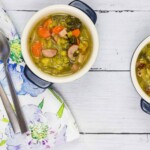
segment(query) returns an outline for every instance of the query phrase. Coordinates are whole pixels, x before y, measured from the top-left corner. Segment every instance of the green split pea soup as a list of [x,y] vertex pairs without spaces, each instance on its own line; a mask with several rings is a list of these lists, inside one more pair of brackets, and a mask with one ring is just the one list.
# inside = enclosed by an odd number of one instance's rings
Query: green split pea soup
[[76,17],[65,14],[54,14],[56,15],[51,15],[48,17],[42,20],[34,27],[32,31],[29,39],[30,53],[33,60],[37,67],[42,71],[51,75],[56,76],[65,76],[73,74],[82,69],[88,60],[91,53],[92,48],[92,44],[89,32],[85,25],[77,18]]
[[139,55],[136,63],[136,75],[140,86],[147,95],[150,96],[150,43],[148,43],[142,50]]

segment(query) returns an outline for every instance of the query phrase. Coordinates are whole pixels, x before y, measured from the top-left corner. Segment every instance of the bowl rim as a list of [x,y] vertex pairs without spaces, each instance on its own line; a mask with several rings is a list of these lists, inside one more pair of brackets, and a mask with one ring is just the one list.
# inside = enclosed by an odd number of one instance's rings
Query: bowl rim
[[[63,83],[73,81],[81,77],[90,70],[90,69],[94,63],[97,57],[99,48],[99,40],[97,31],[95,26],[89,17],[83,12],[77,8],[67,5],[53,5],[45,8],[44,8],[33,15],[30,19],[25,27],[22,35],[21,42],[22,54],[25,61],[27,65],[34,74],[35,74],[42,79],[48,81],[48,82],[59,83]],[[90,31],[93,41],[93,46],[90,58],[89,59],[81,70],[78,71],[78,72],[71,75],[61,77],[57,77],[47,74],[43,72],[39,69],[35,65],[32,61],[27,51],[28,50],[28,46],[27,44],[29,33],[32,29],[34,25],[44,17],[46,17],[50,14],[59,13],[62,12],[68,14],[70,13],[75,16],[82,20],[84,19],[84,22],[87,22],[87,26]],[[46,14],[48,13],[48,15]],[[91,33],[92,31],[92,35]]]
[[138,46],[134,52],[132,57],[131,64],[131,79],[134,86],[139,95],[146,101],[149,103],[150,103],[150,97],[143,91],[138,82],[136,74],[136,63],[139,55],[143,48],[149,43],[150,43],[150,36],[149,36],[143,40]]

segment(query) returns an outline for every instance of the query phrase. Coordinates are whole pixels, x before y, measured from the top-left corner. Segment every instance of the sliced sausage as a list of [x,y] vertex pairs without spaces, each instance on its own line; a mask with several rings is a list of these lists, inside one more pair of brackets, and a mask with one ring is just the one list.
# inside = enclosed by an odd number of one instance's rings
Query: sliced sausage
[[46,49],[42,50],[42,52],[43,56],[47,57],[51,57],[50,58],[55,56],[57,54],[57,50],[55,49]]
[[78,49],[78,45],[72,45],[68,50],[68,56],[72,61],[74,59],[74,55],[75,51],[79,50]]

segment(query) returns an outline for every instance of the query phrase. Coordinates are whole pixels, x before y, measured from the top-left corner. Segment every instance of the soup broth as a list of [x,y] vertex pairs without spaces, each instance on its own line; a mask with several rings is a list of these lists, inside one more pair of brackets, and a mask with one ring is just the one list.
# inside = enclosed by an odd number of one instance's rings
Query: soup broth
[[65,76],[70,75],[77,72],[78,71],[85,65],[89,58],[92,48],[92,44],[89,32],[85,25],[77,18],[76,17],[65,14],[54,14],[56,15],[51,15],[48,17],[40,21],[33,29],[30,36],[29,41],[30,53],[33,60],[37,67],[42,71],[51,75],[56,76]]
[[150,43],[148,43],[142,50],[137,60],[136,67],[136,73],[138,81],[140,86],[147,95],[150,96]]

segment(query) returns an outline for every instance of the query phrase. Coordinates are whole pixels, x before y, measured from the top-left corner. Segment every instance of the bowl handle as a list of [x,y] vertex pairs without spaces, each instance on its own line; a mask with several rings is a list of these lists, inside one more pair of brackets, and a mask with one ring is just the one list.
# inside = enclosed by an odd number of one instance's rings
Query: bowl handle
[[83,2],[78,0],[74,0],[76,1],[71,1],[73,2],[69,3],[69,5],[77,8],[81,10],[89,16],[89,17],[93,22],[95,24],[97,20],[97,16],[94,10],[86,4]]
[[145,113],[150,114],[150,103],[147,102],[143,99],[141,99],[141,108]]
[[45,89],[51,86],[53,83],[48,82],[40,78],[33,73],[27,66],[26,64],[24,71],[24,74],[28,80],[37,86],[41,88]]
[[[37,76],[26,66],[25,65],[24,73],[27,79],[34,84],[39,87],[45,89],[51,86],[53,83],[48,82],[42,79]],[[97,16],[94,10],[86,4],[85,3],[78,0],[74,0],[76,1],[71,1],[73,2],[69,3],[69,5],[77,8],[81,10],[85,13],[86,13],[95,25],[97,18]]]

